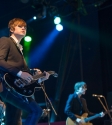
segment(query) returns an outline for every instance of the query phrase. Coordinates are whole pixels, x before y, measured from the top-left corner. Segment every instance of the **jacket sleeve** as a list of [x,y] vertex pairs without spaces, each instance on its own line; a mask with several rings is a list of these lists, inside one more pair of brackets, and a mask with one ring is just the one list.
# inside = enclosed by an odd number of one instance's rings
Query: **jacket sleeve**
[[19,71],[20,70],[15,67],[7,63],[7,60],[6,62],[8,54],[10,50],[10,44],[8,40],[6,40],[8,39],[4,37],[0,39],[0,70],[2,70],[2,71],[10,73],[14,75],[18,75],[17,74]]
[[72,110],[73,103],[73,99],[74,99],[73,95],[69,95],[68,99],[66,103],[65,110],[64,109],[65,114],[73,120],[76,120],[76,117],[74,113],[73,114],[71,110]]

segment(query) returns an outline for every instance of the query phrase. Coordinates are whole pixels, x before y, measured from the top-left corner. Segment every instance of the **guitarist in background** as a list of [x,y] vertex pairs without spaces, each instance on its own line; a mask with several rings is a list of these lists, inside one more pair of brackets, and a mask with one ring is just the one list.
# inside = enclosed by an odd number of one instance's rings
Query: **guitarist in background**
[[[85,112],[89,114],[87,115],[94,115],[94,113],[90,112],[87,107],[86,100],[80,96],[84,95],[87,89],[87,87],[86,83],[82,81],[83,82],[77,82],[74,86],[74,90],[75,90],[73,94],[70,94],[66,103],[65,110],[66,111],[64,111],[67,116],[73,121],[77,123],[79,124],[78,125],[84,125],[83,124],[85,123],[84,119],[81,119],[77,117],[77,115],[80,116]],[[101,118],[102,116],[103,118],[104,114],[103,112],[99,113],[101,114]],[[68,124],[66,121],[66,125],[70,125],[72,124]],[[75,124],[76,125],[77,125],[78,124]]]
[[[22,96],[11,89],[6,85],[3,79],[4,74],[7,73],[8,73],[16,77],[18,76],[18,77],[23,79],[28,82],[23,84],[25,84],[29,85],[33,79],[32,75],[29,73],[30,71],[24,59],[22,52],[22,46],[20,43],[22,39],[26,34],[27,25],[25,21],[23,19],[17,18],[13,18],[15,19],[10,20],[8,26],[8,27],[10,31],[10,37],[4,37],[0,38],[0,73],[1,77],[0,86],[0,95],[3,101],[5,102],[6,106],[6,124],[4,125],[22,125],[21,116],[21,110],[23,110],[28,113],[28,116],[26,120],[25,125],[37,125],[38,122],[42,114],[42,110],[41,108],[33,98],[29,97]],[[39,79],[39,83],[49,78],[49,73],[45,72],[45,76],[44,77]],[[41,74],[41,71],[39,70],[35,70],[38,71],[35,73],[40,74]],[[25,72],[26,71],[28,72]]]

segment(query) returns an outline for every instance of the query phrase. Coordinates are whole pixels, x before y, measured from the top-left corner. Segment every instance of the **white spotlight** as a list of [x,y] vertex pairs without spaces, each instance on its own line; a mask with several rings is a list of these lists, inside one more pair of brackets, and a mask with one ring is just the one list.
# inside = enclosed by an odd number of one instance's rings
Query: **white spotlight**
[[35,20],[38,18],[35,16],[32,18]]
[[58,31],[62,31],[63,30],[63,26],[61,24],[57,24],[56,27],[56,28]]

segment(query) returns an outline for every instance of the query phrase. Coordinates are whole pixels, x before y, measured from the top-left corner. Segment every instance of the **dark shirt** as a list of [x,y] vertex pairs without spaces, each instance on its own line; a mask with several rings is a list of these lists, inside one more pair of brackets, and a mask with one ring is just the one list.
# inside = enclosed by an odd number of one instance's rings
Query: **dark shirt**
[[84,113],[86,112],[87,113],[90,115],[93,115],[95,113],[92,113],[88,110],[86,100],[85,99],[81,97],[82,98],[78,98],[78,96],[75,92],[72,94],[70,94],[66,103],[65,109],[64,113],[65,111],[65,114],[73,120],[76,120],[77,116],[76,118],[75,114],[80,116]]

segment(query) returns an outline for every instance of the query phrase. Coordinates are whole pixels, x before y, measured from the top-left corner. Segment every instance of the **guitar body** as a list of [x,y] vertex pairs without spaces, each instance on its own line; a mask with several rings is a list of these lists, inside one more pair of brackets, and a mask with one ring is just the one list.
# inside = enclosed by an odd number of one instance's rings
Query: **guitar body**
[[[26,83],[28,82],[18,77],[16,77],[8,73],[6,73],[3,78],[4,78],[4,80],[7,86],[18,93],[19,94],[23,96],[29,97],[33,95],[35,91],[35,88],[40,88],[42,87],[38,84],[37,80],[40,78],[43,78],[45,75],[45,73],[39,74],[40,75],[35,75],[34,74],[33,79],[30,84]],[[49,74],[55,76],[53,77],[57,77],[59,75],[53,71],[48,71]]]
[[[68,117],[66,121],[66,125],[80,125],[75,121],[74,121],[70,118]],[[85,112],[82,116],[74,115],[78,118],[83,119],[87,118],[88,114],[86,113]],[[88,122],[87,123],[83,123],[83,125],[94,125],[92,123]]]
[[35,91],[35,88],[40,88],[39,84],[36,83],[38,82],[34,82],[34,83],[27,86],[21,87],[19,87],[15,84],[14,84],[16,80],[20,79],[19,78],[14,76],[7,73],[4,75],[4,80],[8,87],[17,92],[18,94],[28,97],[32,96]]

